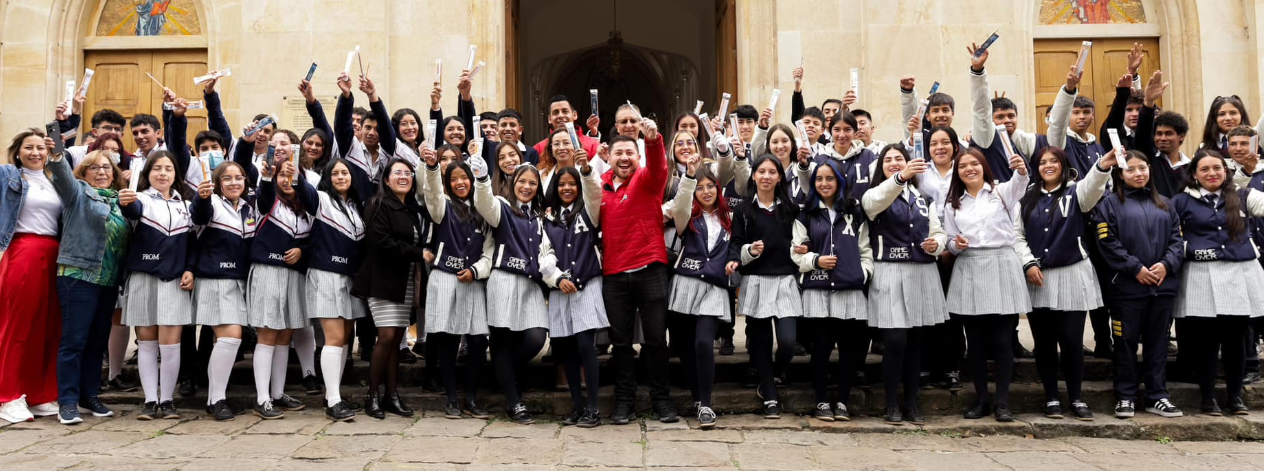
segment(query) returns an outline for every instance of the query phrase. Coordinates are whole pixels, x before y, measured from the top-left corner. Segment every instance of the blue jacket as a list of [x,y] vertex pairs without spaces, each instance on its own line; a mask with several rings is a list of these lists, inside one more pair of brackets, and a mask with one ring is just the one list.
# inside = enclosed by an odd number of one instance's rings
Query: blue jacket
[[5,185],[0,191],[0,232],[0,251],[7,249],[16,230],[17,219],[28,189],[29,185],[22,177],[22,169],[13,165],[0,165],[0,179]]
[[[823,206],[800,212],[794,228],[794,245],[807,245],[809,252],[802,255],[792,252],[792,256],[800,270],[799,280],[803,289],[813,289],[835,291],[863,289],[873,270],[873,261],[865,219],[858,204],[849,209],[836,212],[832,221],[827,209]],[[833,269],[823,269],[819,263],[820,256],[836,255],[838,261]]]
[[1185,240],[1185,258],[1190,261],[1243,261],[1254,260],[1259,257],[1251,238],[1251,222],[1249,218],[1253,215],[1248,206],[1248,200],[1253,190],[1241,188],[1237,190],[1242,206],[1242,215],[1248,217],[1246,229],[1236,240],[1230,238],[1227,226],[1225,203],[1223,198],[1216,198],[1214,207],[1201,196],[1198,190],[1188,189],[1172,198],[1172,204],[1181,224],[1182,234]]
[[496,243],[493,258],[493,268],[524,276],[538,282],[542,281],[539,264],[543,236],[541,217],[533,213],[539,208],[532,209],[530,213],[518,213],[506,198],[493,196],[489,177],[484,177],[475,183],[474,203],[475,209],[480,213],[492,228]]
[[579,290],[583,290],[586,284],[593,279],[602,275],[602,269],[600,252],[601,244],[601,231],[590,212],[586,210],[578,212],[570,223],[559,216],[546,218],[543,225],[546,236],[554,258],[552,271],[547,268],[548,252],[541,253],[541,274],[547,286],[554,287],[563,279],[569,279]]
[[85,181],[74,179],[68,158],[48,161],[48,168],[52,173],[51,180],[63,203],[58,260],[59,264],[86,269],[94,269],[99,268],[106,252],[107,237],[105,231],[112,205],[118,204],[117,199],[107,200]]
[[[1107,264],[1109,277],[1104,280],[1104,296],[1113,299],[1136,299],[1157,296],[1173,297],[1178,294],[1180,285],[1179,275],[1183,260],[1184,244],[1179,217],[1170,201],[1166,210],[1159,208],[1152,202],[1149,189],[1126,189],[1124,198],[1120,199],[1117,193],[1108,194],[1093,212],[1093,220],[1097,228],[1097,240],[1103,258]],[[1142,285],[1135,278],[1142,267],[1149,267],[1161,261],[1165,266],[1167,275],[1159,286]]]
[[1049,193],[1044,190],[1041,183],[1035,184],[1027,191],[1039,193],[1031,208],[1021,207],[1015,247],[1025,268],[1036,265],[1044,269],[1070,266],[1089,257],[1088,249],[1082,241],[1089,218],[1088,214],[1100,200],[1110,175],[1093,165],[1083,180],[1071,183],[1059,193]]
[[192,223],[188,203],[181,198],[178,192],[173,192],[170,200],[165,199],[157,190],[151,188],[137,194],[137,200],[131,204],[122,208],[124,216],[131,220],[139,222],[135,227],[128,255],[128,270],[150,274],[165,282],[180,278],[184,272],[192,270],[190,253],[195,246],[191,238]]
[[361,264],[366,227],[366,223],[362,220],[359,209],[349,202],[344,202],[341,210],[327,193],[321,192],[300,176],[300,185],[295,189],[306,212],[313,218],[309,256],[309,268],[351,276],[355,276]]
[[[263,215],[257,227],[250,251],[250,263],[262,263],[302,271],[306,269],[305,263],[310,254],[308,246],[313,219],[305,213],[297,214],[286,205],[281,204],[276,193],[275,180],[261,181],[256,206],[259,214]],[[300,262],[293,264],[286,264],[283,259],[286,252],[297,247],[303,252]]]
[[194,267],[193,272],[198,278],[246,280],[249,275],[251,242],[258,227],[258,223],[261,218],[253,206],[244,201],[244,194],[239,209],[235,209],[225,198],[214,194],[209,198],[195,197],[191,207],[191,217],[193,224],[199,226],[194,259],[191,263]]

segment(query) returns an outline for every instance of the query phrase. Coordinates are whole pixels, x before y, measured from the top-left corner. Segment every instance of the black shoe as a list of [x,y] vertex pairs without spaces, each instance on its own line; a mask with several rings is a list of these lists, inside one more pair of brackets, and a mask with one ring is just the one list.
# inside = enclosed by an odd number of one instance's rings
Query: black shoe
[[960,373],[956,371],[946,373],[946,377],[945,388],[951,392],[957,392],[963,390],[963,385],[960,379]]
[[445,404],[444,409],[444,417],[450,419],[463,419],[462,411],[458,403],[454,401],[450,401]]
[[835,419],[834,414],[829,403],[825,402],[817,402],[813,417],[815,419],[827,422],[833,422]]
[[918,405],[914,404],[905,405],[904,417],[906,421],[914,425],[925,425],[925,420],[919,409]]
[[747,368],[746,372],[743,376],[743,379],[741,385],[747,388],[754,388],[759,386],[759,380],[757,372],[755,368]]
[[995,408],[994,412],[996,421],[1004,423],[1013,422],[1014,418],[1007,406],[1008,405],[998,404]]
[[209,407],[210,411],[209,412],[212,417],[217,421],[228,421],[234,419],[235,415],[229,406],[226,400],[221,399]]
[[381,405],[383,411],[404,417],[412,417],[415,413],[407,405],[403,403],[402,399],[397,391],[386,394]]
[[180,415],[171,401],[164,401],[159,404],[159,417],[163,419],[180,419]]
[[524,425],[529,425],[535,423],[535,422],[524,404],[519,403],[513,406],[508,412],[510,419],[519,424]]
[[1113,347],[1110,343],[1102,343],[1096,345],[1092,353],[1092,357],[1103,359],[1114,359]]
[[138,413],[137,418],[139,420],[153,420],[159,416],[158,409],[158,402],[145,402]]
[[1147,412],[1159,415],[1163,417],[1171,418],[1183,416],[1183,412],[1172,403],[1171,403],[1170,399],[1165,398],[1156,401],[1152,406],[1147,408],[1146,411]]
[[341,401],[331,406],[326,408],[325,414],[327,418],[337,421],[347,421],[351,420],[356,416],[355,412],[351,410],[345,401]]
[[965,412],[963,416],[965,419],[976,420],[991,414],[991,408],[987,401],[981,400]]
[[426,341],[422,340],[417,340],[414,344],[411,350],[418,358],[425,359]]
[[[601,425],[601,420],[599,411],[595,409],[586,409],[579,419],[576,425],[581,428],[593,428]],[[708,428],[704,425],[701,425],[702,428]]]
[[922,390],[932,390],[935,386],[930,373],[926,372],[919,372],[919,388]]
[[82,399],[79,402],[78,407],[89,410],[94,417],[110,417],[114,415],[114,411],[109,408],[102,403],[99,398],[93,397],[94,398]]
[[885,406],[884,418],[884,422],[893,425],[903,425],[903,417],[898,406],[891,404]]
[[354,412],[359,412],[363,410],[363,404],[359,402],[344,399],[342,402],[346,404],[349,409]]
[[1019,343],[1015,341],[1013,348],[1014,359],[1027,359],[1034,358],[1034,354],[1029,350],[1025,347]]
[[764,401],[763,412],[764,419],[779,419],[781,415],[781,408],[777,400],[770,400],[768,401]]
[[399,362],[402,364],[415,364],[418,359],[417,355],[413,353],[410,349],[405,347],[400,349],[399,354]]
[[774,376],[773,380],[774,382],[774,386],[778,388],[783,388],[789,386],[790,382],[788,376],[788,372],[784,371],[781,374]]
[[1223,416],[1222,411],[1217,402],[1214,398],[1204,398],[1200,406],[1200,411],[1204,414],[1217,417]]
[[270,400],[260,404],[256,402],[254,409],[254,414],[265,420],[280,419],[284,417],[283,411],[274,407]]
[[178,382],[178,392],[181,397],[191,397],[195,395],[197,390],[197,386],[193,382],[192,380],[186,379]]
[[1056,400],[1051,400],[1053,401],[1048,401],[1044,409],[1044,413],[1045,417],[1053,419],[1060,419],[1064,418],[1061,407],[1060,401]]
[[59,408],[58,418],[60,423],[64,425],[72,425],[82,423],[83,420],[77,405],[61,405]]
[[112,390],[122,392],[132,392],[138,389],[138,385],[128,382],[120,376],[116,376],[115,378],[108,381],[107,386]]
[[271,401],[275,407],[287,411],[300,411],[306,408],[304,403],[287,395],[283,394],[280,398],[276,398]]
[[850,415],[848,410],[846,406],[843,402],[835,402],[833,410],[835,421],[850,421]]
[[735,354],[735,347],[732,337],[728,338],[722,338],[720,341],[719,354],[722,356],[730,356]]
[[465,413],[476,419],[487,419],[491,418],[491,414],[484,409],[473,399],[466,399],[463,410]]
[[679,421],[679,416],[674,406],[670,400],[662,400],[654,402],[653,409],[655,418],[662,423],[674,423]]
[[1241,396],[1237,397],[1229,398],[1227,408],[1231,415],[1249,415],[1249,410]]
[[1260,372],[1256,371],[1251,371],[1253,372],[1248,372],[1244,375],[1243,384],[1248,385],[1255,384],[1261,380],[1261,376]]
[[375,392],[366,395],[364,408],[365,414],[373,418],[381,420],[385,418],[385,414],[381,406],[381,397]]
[[1135,402],[1131,400],[1119,400],[1116,405],[1114,410],[1116,418],[1122,419],[1127,418],[1131,418],[1135,416]]
[[581,409],[575,408],[569,413],[560,421],[563,426],[572,426],[577,424],[584,413]]
[[794,350],[794,356],[807,356],[807,351],[802,343],[796,343]]
[[626,425],[637,418],[636,416],[634,404],[629,402],[619,402],[616,406],[616,408],[611,417],[611,423],[615,425]]
[[307,372],[305,376],[303,377],[301,382],[305,390],[308,395],[319,395],[323,393],[323,385],[312,372]]
[[1093,421],[1093,415],[1087,404],[1081,400],[1072,401],[1071,409],[1074,416],[1077,420],[1086,421]]

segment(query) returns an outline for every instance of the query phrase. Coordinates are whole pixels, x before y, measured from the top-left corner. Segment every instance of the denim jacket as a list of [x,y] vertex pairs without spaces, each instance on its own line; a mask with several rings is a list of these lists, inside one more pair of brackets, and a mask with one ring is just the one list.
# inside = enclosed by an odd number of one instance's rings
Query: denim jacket
[[22,177],[22,170],[18,166],[10,165],[0,165],[0,184],[4,184],[0,189],[0,253],[7,249],[16,230],[17,219],[28,189],[29,185]]
[[106,250],[106,224],[110,211],[109,203],[92,187],[86,182],[74,178],[68,159],[62,158],[56,160],[50,159],[47,165],[52,174],[51,180],[63,203],[63,210],[61,218],[61,238],[57,263],[84,269],[94,269],[100,266]]

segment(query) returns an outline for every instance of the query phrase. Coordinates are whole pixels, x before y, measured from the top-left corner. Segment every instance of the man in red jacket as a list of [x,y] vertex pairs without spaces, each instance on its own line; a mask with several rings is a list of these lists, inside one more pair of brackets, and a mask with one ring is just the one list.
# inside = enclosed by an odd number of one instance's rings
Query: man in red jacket
[[604,236],[603,295],[610,326],[610,338],[614,347],[611,365],[615,374],[616,409],[611,418],[615,425],[626,424],[635,419],[636,382],[632,343],[635,317],[639,310],[644,336],[641,353],[646,360],[654,415],[662,422],[669,423],[680,420],[668,394],[668,352],[666,334],[667,299],[669,288],[668,258],[663,233],[663,193],[668,180],[668,167],[663,142],[652,119],[642,119],[641,127],[647,154],[645,168],[639,168],[640,158],[636,141],[624,136],[616,136],[611,140],[609,162],[612,168],[602,176],[603,195],[600,222]]
[[[549,112],[549,122],[552,130],[564,128],[566,122],[575,123],[576,129],[582,148],[591,156],[598,156],[598,150],[601,135],[598,129],[600,121],[597,115],[590,115],[586,123],[588,134],[584,134],[583,128],[577,124],[578,114],[565,95],[556,95],[550,99]],[[550,139],[546,138],[533,147],[539,155],[543,155]]]

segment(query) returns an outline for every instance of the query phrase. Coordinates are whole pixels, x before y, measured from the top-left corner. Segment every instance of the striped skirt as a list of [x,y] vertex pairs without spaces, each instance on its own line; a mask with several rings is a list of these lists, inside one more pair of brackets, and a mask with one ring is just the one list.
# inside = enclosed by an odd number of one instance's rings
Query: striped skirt
[[550,290],[548,303],[549,333],[550,337],[566,337],[584,331],[609,327],[609,323],[602,295],[602,277],[595,277],[585,283],[584,289],[572,294],[566,294],[558,290]]
[[199,324],[212,326],[225,325],[247,325],[248,319],[246,301],[246,281],[233,279],[203,279],[195,280],[193,293],[194,301],[194,316]]
[[831,290],[805,289],[801,294],[803,309],[803,317],[815,319],[831,318],[846,320],[866,320],[868,316],[868,302],[862,290]]
[[484,281],[476,280],[469,283],[461,283],[456,276],[448,272],[436,269],[431,271],[427,284],[425,303],[425,332],[430,333],[446,333],[458,335],[488,335],[486,295]]
[[1071,265],[1047,269],[1042,269],[1043,278],[1043,286],[1027,285],[1031,302],[1033,308],[1044,308],[1059,311],[1081,312],[1095,309],[1103,306],[1102,296],[1096,272],[1090,260],[1086,259]]
[[753,318],[759,319],[775,317],[781,318],[790,317],[801,317],[803,307],[798,287],[793,275],[772,276],[754,275],[747,275],[742,278],[738,303],[738,313]]
[[132,272],[125,283],[128,296],[126,307],[122,317],[122,324],[133,327],[166,326],[180,326],[194,324],[191,292],[180,289],[180,278],[164,282],[149,273]]
[[305,302],[308,310],[307,314],[310,319],[359,319],[366,315],[364,301],[351,295],[352,278],[351,276],[315,269],[308,269],[306,283],[306,297]]
[[403,303],[401,303],[379,298],[369,298],[368,305],[373,317],[375,327],[408,327],[411,323],[416,294],[415,281],[417,264],[410,264]]
[[727,318],[729,313],[728,306],[729,299],[727,290],[693,276],[673,275],[668,307],[669,311],[692,315]]
[[905,263],[876,261],[868,292],[869,326],[888,329],[910,328],[936,325],[945,322],[948,318],[948,312],[937,265],[933,263]]
[[1175,301],[1174,316],[1178,318],[1191,317],[1242,316],[1259,317],[1264,314],[1264,270],[1256,260],[1248,261],[1186,261],[1182,270],[1180,282],[1180,294]]
[[1012,247],[995,248],[968,248],[957,257],[953,269],[947,302],[949,312],[957,315],[1016,314],[1031,312],[1031,304],[1021,263]]
[[488,326],[507,328],[513,331],[523,331],[533,328],[549,328],[549,316],[545,305],[543,292],[540,285],[529,278],[503,270],[494,269],[487,282],[487,322]]
[[306,277],[302,272],[279,266],[263,264],[253,264],[250,269],[247,294],[248,324],[252,327],[279,330],[304,328],[310,325],[306,315],[305,302],[305,284]]

